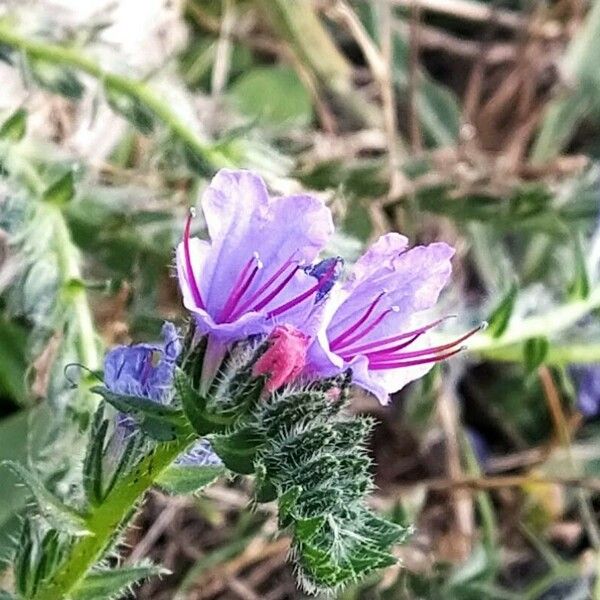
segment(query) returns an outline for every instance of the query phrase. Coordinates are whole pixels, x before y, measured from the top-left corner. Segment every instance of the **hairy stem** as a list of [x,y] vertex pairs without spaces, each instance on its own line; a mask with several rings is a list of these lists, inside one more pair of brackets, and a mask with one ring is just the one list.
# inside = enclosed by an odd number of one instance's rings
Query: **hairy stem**
[[[7,164],[10,171],[24,182],[34,195],[38,197],[36,208],[44,220],[52,224],[54,250],[57,256],[60,273],[62,298],[63,304],[71,307],[75,316],[76,345],[78,360],[89,369],[93,371],[100,368],[101,361],[93,317],[85,287],[82,283],[81,258],[79,250],[74,243],[64,215],[60,207],[43,201],[42,197],[47,185],[30,162],[16,152],[8,154]],[[83,408],[92,408],[95,404],[84,381],[81,388]]]
[[133,516],[133,508],[142,498],[145,493],[153,484],[161,473],[182,453],[194,442],[190,429],[189,435],[185,435],[172,442],[161,443],[145,456],[130,473],[119,481],[100,506],[94,509],[86,518],[86,527],[92,535],[79,538],[73,543],[66,558],[54,574],[35,595],[31,600],[56,600],[60,598],[77,598],[77,589],[90,569],[100,560],[113,541],[115,535]]
[[105,70],[90,58],[82,54],[80,49],[67,47],[38,40],[31,40],[15,32],[4,22],[0,27],[0,43],[20,51],[26,56],[75,69],[84,73],[100,81],[106,88],[126,95],[143,105],[168,127],[172,134],[184,144],[186,148],[200,159],[215,168],[232,165],[231,161],[222,151],[202,142],[176,114],[165,101],[152,91],[147,84]]

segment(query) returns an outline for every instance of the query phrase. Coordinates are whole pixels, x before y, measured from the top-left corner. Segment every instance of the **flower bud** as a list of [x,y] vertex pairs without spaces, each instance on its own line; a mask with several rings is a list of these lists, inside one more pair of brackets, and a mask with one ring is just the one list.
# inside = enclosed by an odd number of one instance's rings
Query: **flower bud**
[[306,353],[309,342],[309,338],[297,329],[288,325],[282,325],[274,328],[269,338],[269,347],[254,365],[252,373],[255,377],[262,375],[268,375],[265,390],[272,393],[283,385],[292,381],[299,375],[305,365]]

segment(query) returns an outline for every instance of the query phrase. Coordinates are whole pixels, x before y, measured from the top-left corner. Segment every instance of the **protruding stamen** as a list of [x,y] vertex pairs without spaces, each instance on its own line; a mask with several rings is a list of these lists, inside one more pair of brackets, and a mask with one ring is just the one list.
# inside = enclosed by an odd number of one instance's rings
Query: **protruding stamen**
[[445,344],[414,351],[396,353],[392,353],[384,351],[366,355],[370,358],[372,357],[374,362],[379,362],[417,358],[446,351],[455,347],[463,342],[482,329],[482,325],[479,325],[466,333],[462,336],[451,342]]
[[[385,355],[389,353],[398,351],[409,346],[415,342],[424,332],[419,332],[413,336],[407,341],[392,347],[368,353],[364,353],[367,357],[372,357],[380,355]],[[358,353],[352,350],[348,350],[340,355],[347,361],[352,359]]]
[[370,323],[364,328],[360,331],[356,333],[344,342],[343,346],[347,347],[347,346],[352,344],[363,338],[375,328],[375,327],[381,323],[386,316],[393,312],[398,312],[400,307],[393,306],[388,309],[384,311],[380,314]]
[[[240,272],[232,288],[229,296],[223,308],[219,317],[219,322],[226,322],[231,315],[240,299],[249,288],[258,271],[264,267],[260,259],[258,253],[255,252]],[[254,263],[254,267],[248,275],[248,273]]]
[[190,236],[191,222],[195,215],[195,209],[191,207],[185,226],[183,243],[184,247],[184,253],[186,272],[188,282],[194,301],[198,307],[204,310],[206,309],[198,284],[195,278],[191,261],[190,244]]
[[318,283],[296,297],[272,310],[268,313],[268,317],[271,318],[279,315],[299,304],[328,285],[330,278],[334,276],[336,265],[332,264],[327,273],[321,277]]
[[355,347],[346,349],[344,353],[350,355],[364,354],[371,350],[379,348],[382,352],[387,350],[380,347],[415,336],[420,335],[442,323],[445,320],[452,317],[449,316],[435,321],[425,325],[417,329],[394,336]]
[[[293,254],[274,274],[247,299],[242,304],[236,311],[236,314],[240,314],[248,310],[259,310],[258,306],[263,306],[281,291],[292,277],[298,267],[296,262],[292,260]],[[286,278],[283,283],[276,288],[276,292],[271,296],[271,293],[267,302],[262,301],[258,304],[254,306],[253,305],[260,296],[266,292],[269,288],[291,265],[295,265],[291,273]]]
[[[347,328],[330,343],[330,347],[333,351],[341,346],[343,341],[348,337],[367,320],[382,297],[384,296],[385,292],[381,292],[370,305],[362,316],[353,324]],[[348,342],[342,345],[347,347]]]
[[[262,300],[252,307],[252,309],[257,311],[261,310],[270,302],[284,289],[294,276],[296,272],[299,267],[295,266],[285,278],[265,297]],[[268,286],[265,286],[265,292],[267,288],[268,290]]]
[[448,359],[466,349],[466,347],[460,347],[448,353],[414,360],[401,360],[396,362],[376,363],[369,363],[369,370],[384,370],[416,366],[424,364],[435,363]]

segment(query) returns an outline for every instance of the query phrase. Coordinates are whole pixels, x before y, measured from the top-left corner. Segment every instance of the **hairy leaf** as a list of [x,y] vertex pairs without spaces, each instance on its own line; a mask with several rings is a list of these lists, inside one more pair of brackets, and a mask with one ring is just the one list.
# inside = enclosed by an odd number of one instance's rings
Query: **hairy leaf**
[[13,461],[6,461],[1,463],[9,468],[25,483],[32,493],[38,505],[41,515],[55,528],[60,531],[64,531],[75,536],[81,536],[90,535],[83,516],[64,504],[50,492],[46,488],[36,475],[20,464]]
[[168,570],[151,564],[135,566],[93,571],[86,577],[73,596],[74,600],[109,600],[122,597],[129,589],[135,583],[153,576],[165,575],[171,573]]
[[173,494],[188,494],[198,492],[215,481],[220,476],[225,473],[225,468],[215,465],[177,465],[176,463],[163,472],[157,480],[157,484],[165,490]]

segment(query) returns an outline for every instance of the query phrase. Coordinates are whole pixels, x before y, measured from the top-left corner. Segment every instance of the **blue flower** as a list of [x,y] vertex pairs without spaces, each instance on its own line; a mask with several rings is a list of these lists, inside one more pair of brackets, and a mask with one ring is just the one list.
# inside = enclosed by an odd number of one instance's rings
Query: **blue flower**
[[181,350],[181,345],[176,328],[172,323],[166,322],[162,329],[162,344],[138,344],[127,346],[119,346],[113,349],[106,355],[104,367],[104,380],[106,387],[114,393],[139,396],[147,398],[163,403],[168,402],[177,358]]
[[584,416],[590,418],[597,417],[600,413],[600,364],[591,364],[574,367],[571,370],[577,382],[577,407]]
[[[119,346],[109,351],[105,358],[104,373],[104,381],[107,388],[117,394],[138,396],[150,399],[166,405],[172,401],[173,380],[177,359],[181,350],[181,344],[176,327],[171,322],[166,322],[161,329],[162,342],[154,344],[138,344],[127,346]],[[205,440],[199,440],[191,450],[178,459],[177,464],[189,466],[220,465],[221,461]],[[120,453],[124,447],[129,437],[135,433],[136,427],[135,420],[129,415],[117,413],[111,448],[111,452]]]

